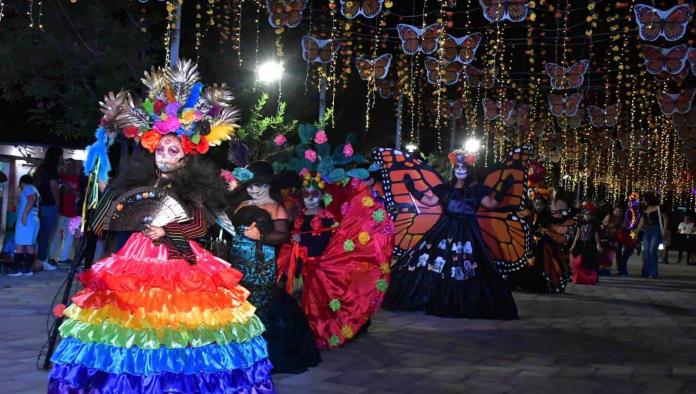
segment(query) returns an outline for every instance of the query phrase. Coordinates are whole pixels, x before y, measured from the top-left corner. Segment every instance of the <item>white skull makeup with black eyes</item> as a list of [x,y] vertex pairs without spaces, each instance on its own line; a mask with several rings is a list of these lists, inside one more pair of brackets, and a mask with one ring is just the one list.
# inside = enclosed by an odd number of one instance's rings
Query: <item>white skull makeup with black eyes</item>
[[266,200],[270,199],[270,185],[263,183],[255,183],[246,187],[246,190],[251,199],[257,201]]
[[468,169],[466,165],[463,162],[457,161],[454,167],[453,171],[455,178],[459,180],[463,180],[467,178],[468,174]]
[[538,212],[544,211],[545,210],[547,205],[545,200],[544,200],[541,198],[536,198],[533,203],[534,207],[534,209]]
[[173,135],[165,135],[161,137],[155,151],[155,159],[157,168],[163,173],[168,173],[176,170],[182,167],[184,163],[185,152],[179,139]]
[[314,209],[320,207],[321,200],[323,196],[321,191],[314,187],[308,187],[303,189],[303,200],[305,208],[310,209]]

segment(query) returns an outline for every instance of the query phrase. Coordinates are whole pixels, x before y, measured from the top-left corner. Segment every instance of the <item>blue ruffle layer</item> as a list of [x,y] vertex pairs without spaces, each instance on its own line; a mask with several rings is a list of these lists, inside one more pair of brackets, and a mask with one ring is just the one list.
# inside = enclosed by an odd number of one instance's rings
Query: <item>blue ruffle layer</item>
[[169,372],[177,374],[198,374],[202,372],[211,373],[246,368],[250,367],[258,361],[268,358],[266,343],[262,336],[243,343],[233,343],[225,345],[213,344],[199,347],[171,349],[165,348],[156,349],[122,348],[96,343],[84,343],[72,337],[64,338],[59,345],[51,360],[54,364],[79,364],[113,374],[151,375],[163,372]]
[[231,371],[211,373],[202,373],[194,375],[175,374],[166,372],[148,376],[139,376],[127,374],[111,374],[95,369],[79,365],[56,365],[51,372],[48,390],[48,394],[69,393],[81,394],[92,393],[144,393],[149,394],[172,393],[217,393],[221,394],[234,393],[248,393],[269,394],[275,392],[270,376],[271,364],[267,359],[263,359],[250,367]]

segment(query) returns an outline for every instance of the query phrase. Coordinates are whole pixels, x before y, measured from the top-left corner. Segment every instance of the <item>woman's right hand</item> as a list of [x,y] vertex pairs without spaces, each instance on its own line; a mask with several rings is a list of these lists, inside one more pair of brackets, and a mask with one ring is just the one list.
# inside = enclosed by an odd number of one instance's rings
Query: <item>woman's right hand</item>
[[244,234],[246,237],[255,241],[260,241],[261,239],[261,233],[257,226],[255,222],[253,222],[249,227],[245,229]]

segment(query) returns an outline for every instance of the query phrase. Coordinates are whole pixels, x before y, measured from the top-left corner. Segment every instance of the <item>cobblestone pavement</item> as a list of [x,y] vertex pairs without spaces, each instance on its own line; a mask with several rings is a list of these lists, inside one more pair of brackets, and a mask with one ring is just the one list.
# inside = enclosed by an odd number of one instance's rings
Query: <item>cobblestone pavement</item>
[[[375,315],[368,333],[341,349],[323,353],[324,362],[307,373],[298,375],[274,375],[279,393],[355,393],[556,392],[571,393],[600,392],[604,393],[645,392],[663,393],[696,392],[696,267],[682,265],[660,265],[662,278],[655,280],[619,277],[602,278],[598,286],[569,286],[567,294],[562,296],[515,293],[521,319],[516,321],[469,320],[436,318],[417,313],[394,313],[382,311]],[[47,303],[53,296],[66,273],[39,273],[33,278],[0,277],[0,368],[4,377],[0,384],[0,393],[45,393],[47,373],[35,368],[36,355],[46,338]],[[640,272],[639,261],[635,256],[629,265],[632,273]]]

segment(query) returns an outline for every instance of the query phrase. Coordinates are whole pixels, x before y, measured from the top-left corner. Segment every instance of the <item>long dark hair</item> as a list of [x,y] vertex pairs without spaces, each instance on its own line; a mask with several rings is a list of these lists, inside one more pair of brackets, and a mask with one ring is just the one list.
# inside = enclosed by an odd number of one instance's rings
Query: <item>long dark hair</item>
[[647,192],[643,193],[643,200],[645,204],[646,207],[659,205],[658,204],[658,200],[656,195],[652,192]]
[[63,148],[56,146],[52,146],[47,149],[41,164],[38,166],[34,176],[35,178],[36,184],[40,185],[48,181],[49,173],[56,173],[59,165],[60,159],[63,153]]
[[[265,234],[271,231],[273,227],[271,215],[265,210],[256,206],[251,205],[240,208],[232,218],[233,225],[237,228],[250,226],[253,222],[262,234]],[[263,261],[264,254],[262,249],[263,243],[259,241],[256,242],[256,251],[255,255],[258,263],[264,262]]]
[[[464,188],[467,188],[478,181],[478,177],[473,166],[465,164],[467,171],[467,176],[464,182]],[[454,173],[454,167],[451,167],[450,173],[449,186],[454,187],[457,181],[457,179]]]

